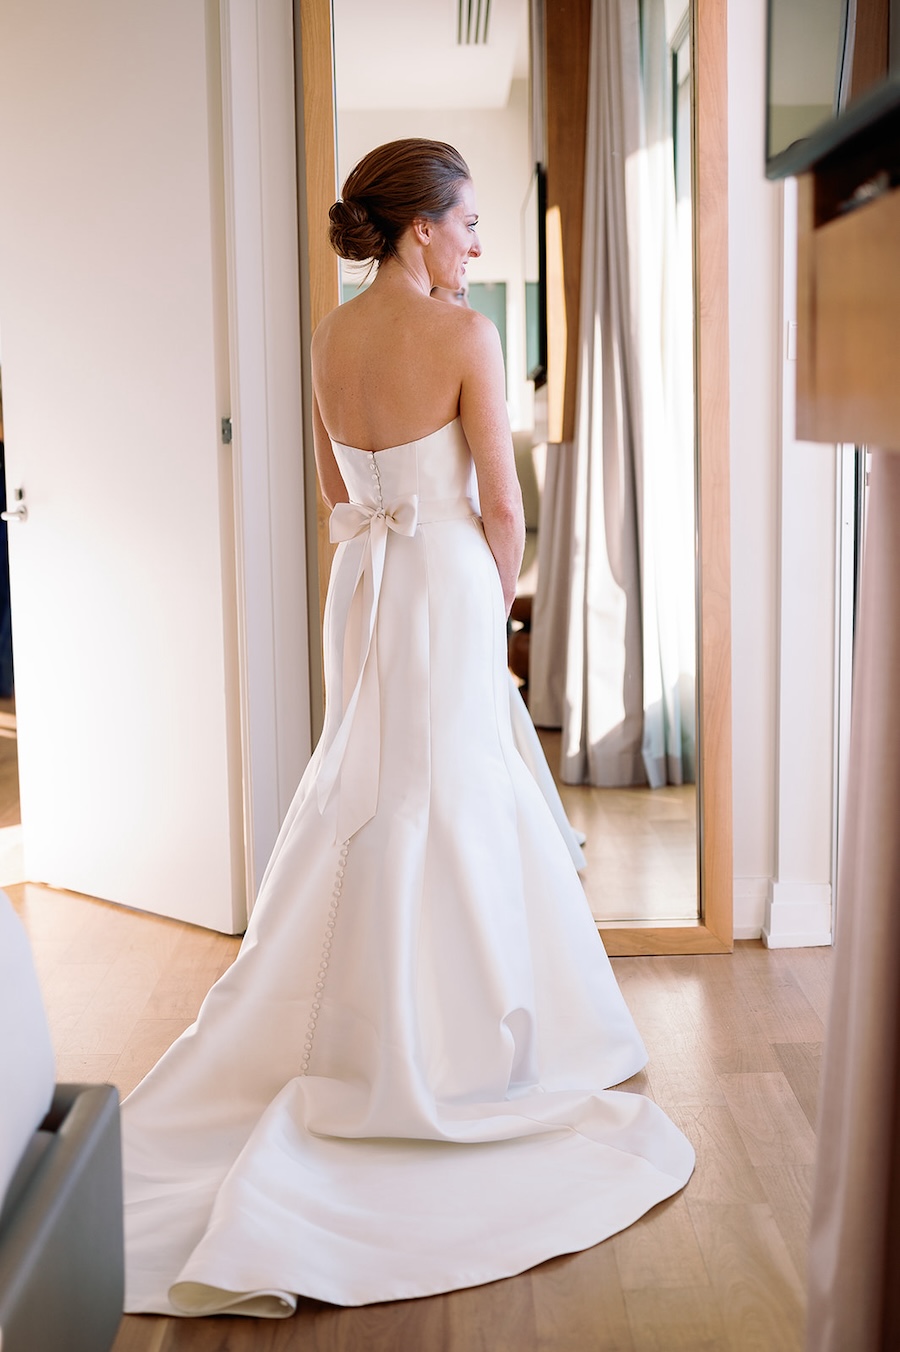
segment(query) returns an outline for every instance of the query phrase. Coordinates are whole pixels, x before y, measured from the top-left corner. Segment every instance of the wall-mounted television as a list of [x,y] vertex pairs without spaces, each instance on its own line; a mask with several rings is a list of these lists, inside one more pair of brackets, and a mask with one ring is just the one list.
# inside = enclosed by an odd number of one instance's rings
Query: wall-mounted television
[[900,0],[769,0],[766,141],[766,174],[773,179],[805,171],[853,137],[895,110],[900,111]]

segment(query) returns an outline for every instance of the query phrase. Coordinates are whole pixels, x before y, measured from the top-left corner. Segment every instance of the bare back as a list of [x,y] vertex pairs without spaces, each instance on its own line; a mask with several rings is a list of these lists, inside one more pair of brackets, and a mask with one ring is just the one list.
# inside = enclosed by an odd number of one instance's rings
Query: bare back
[[312,344],[315,450],[322,496],[330,507],[348,496],[330,444],[332,440],[368,452],[377,452],[424,438],[459,416],[475,464],[485,532],[498,563],[508,607],[512,598],[525,535],[505,399],[505,378],[501,347],[495,327],[483,315],[434,299],[394,267],[362,294],[331,312],[317,328]]
[[456,309],[419,293],[379,295],[376,286],[333,311],[317,329],[313,347],[313,368],[315,392],[325,429],[336,441],[374,452],[422,437],[455,418],[460,410],[460,395],[464,374],[463,350],[478,318],[473,312]]

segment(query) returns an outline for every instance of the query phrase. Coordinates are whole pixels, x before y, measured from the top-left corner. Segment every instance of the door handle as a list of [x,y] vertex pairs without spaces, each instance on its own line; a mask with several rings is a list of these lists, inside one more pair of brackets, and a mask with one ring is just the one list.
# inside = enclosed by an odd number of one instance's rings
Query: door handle
[[27,521],[28,517],[28,508],[24,501],[24,490],[20,488],[15,491],[15,505],[7,510],[0,513],[0,519],[9,522],[18,522],[23,523]]

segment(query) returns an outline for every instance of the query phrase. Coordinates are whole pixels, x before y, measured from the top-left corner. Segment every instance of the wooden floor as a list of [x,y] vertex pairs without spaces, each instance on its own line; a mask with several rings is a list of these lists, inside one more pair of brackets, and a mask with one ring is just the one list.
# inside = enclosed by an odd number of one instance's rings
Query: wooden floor
[[[124,1318],[114,1352],[532,1352],[792,1352],[802,1346],[804,1258],[813,1157],[816,1089],[832,955],[828,949],[767,951],[755,942],[738,944],[734,956],[615,959],[614,968],[650,1052],[649,1068],[625,1087],[651,1094],[681,1126],[697,1148],[698,1168],[683,1194],[659,1206],[627,1231],[584,1253],[557,1258],[516,1278],[439,1297],[349,1310],[304,1300],[291,1320]],[[58,1054],[59,1079],[114,1082],[126,1093],[193,1017],[207,988],[233,959],[238,941],[49,889],[25,885],[8,889],[31,935]]]
[[558,780],[561,734],[556,730],[539,729],[539,736],[571,824],[586,835],[584,851],[587,866],[582,877],[593,916],[600,925],[695,921],[698,915],[696,797],[695,786],[603,788],[587,785],[567,785]]

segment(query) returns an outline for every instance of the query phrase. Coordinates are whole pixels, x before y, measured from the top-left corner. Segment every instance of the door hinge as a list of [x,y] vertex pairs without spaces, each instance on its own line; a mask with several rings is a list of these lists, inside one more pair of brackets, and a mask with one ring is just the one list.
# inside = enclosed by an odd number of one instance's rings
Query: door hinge
[[221,420],[221,432],[222,442],[227,445],[231,444],[233,436],[232,422],[230,417],[223,417]]

